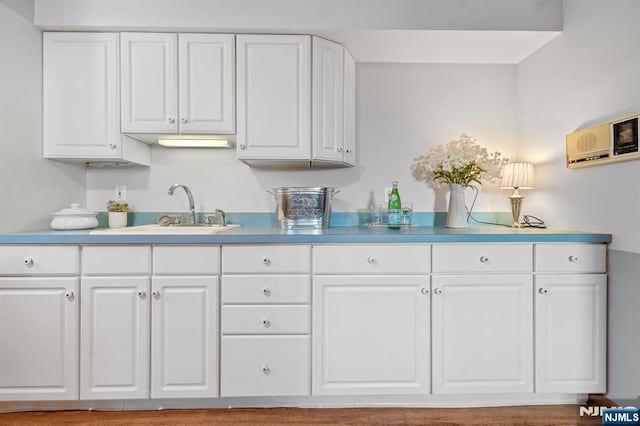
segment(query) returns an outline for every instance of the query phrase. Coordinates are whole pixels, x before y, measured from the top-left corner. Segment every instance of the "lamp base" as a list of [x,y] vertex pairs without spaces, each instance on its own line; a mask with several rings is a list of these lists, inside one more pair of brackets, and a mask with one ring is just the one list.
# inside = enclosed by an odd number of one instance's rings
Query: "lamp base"
[[509,197],[511,205],[511,209],[513,218],[513,222],[511,226],[519,228],[521,225],[519,219],[521,212],[522,203],[524,198],[525,197],[518,193],[518,188],[514,188],[513,194]]

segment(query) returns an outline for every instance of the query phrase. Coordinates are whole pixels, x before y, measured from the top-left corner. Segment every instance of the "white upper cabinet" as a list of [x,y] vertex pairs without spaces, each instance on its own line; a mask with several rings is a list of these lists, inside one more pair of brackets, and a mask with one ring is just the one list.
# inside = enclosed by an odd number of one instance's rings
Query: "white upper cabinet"
[[177,112],[177,34],[135,33],[121,33],[121,40],[122,64],[121,68],[122,90],[122,131],[134,133],[178,133]]
[[229,134],[235,132],[234,85],[235,36],[226,34],[121,33],[122,55],[122,131],[126,133],[171,134]]
[[119,59],[118,33],[43,33],[43,153],[45,158],[75,161],[106,160],[111,161],[124,161],[148,165],[150,160],[149,147],[120,135]]
[[313,36],[313,91],[312,95],[313,103],[313,160],[319,160],[342,161],[344,148],[344,88],[343,84],[344,72],[344,48],[339,44]]
[[208,134],[215,133],[226,134],[235,132],[234,86],[235,36],[226,34],[179,34],[179,120],[179,129],[181,134]]
[[311,152],[311,37],[295,35],[237,35],[237,88],[238,110],[237,149],[238,160],[309,160]]
[[356,108],[355,104],[356,84],[356,67],[354,59],[348,51],[344,48],[344,122],[343,159],[345,164],[354,166],[356,162]]
[[238,109],[237,154],[239,159],[251,164],[292,164],[355,165],[355,64],[352,58],[341,45],[315,36],[285,35],[238,35],[237,40],[237,91]]

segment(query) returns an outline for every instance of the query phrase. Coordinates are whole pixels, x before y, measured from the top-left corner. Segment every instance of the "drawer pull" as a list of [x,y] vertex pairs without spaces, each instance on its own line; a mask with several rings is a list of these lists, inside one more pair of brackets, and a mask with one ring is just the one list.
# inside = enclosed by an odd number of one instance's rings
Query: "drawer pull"
[[271,260],[267,257],[264,257],[262,260],[262,261],[265,266],[269,266],[271,264]]
[[481,256],[480,258],[480,262],[483,263],[487,263],[489,261],[488,257],[484,256]]
[[142,299],[144,299],[146,296],[146,292],[142,290],[139,290],[137,293],[138,296]]
[[75,296],[73,291],[66,291],[64,295],[66,299],[67,298],[70,301],[74,300]]
[[25,266],[29,267],[33,267],[34,263],[34,262],[33,258],[25,258],[24,261]]
[[423,295],[427,295],[429,294],[429,290],[427,288],[423,288],[422,287],[421,292]]
[[152,296],[157,299],[161,298],[160,297],[160,291],[156,290],[152,292]]
[[270,367],[266,364],[264,364],[261,369],[264,375],[269,375],[271,372]]
[[436,288],[435,290],[434,288],[434,292],[436,295],[440,295],[443,294],[443,290],[440,288]]
[[568,259],[571,262],[577,262],[579,260],[577,256],[570,255]]
[[266,318],[262,320],[262,323],[265,328],[267,328],[271,327],[271,323],[269,319]]
[[367,262],[372,265],[377,263],[376,259],[373,257],[368,257]]
[[548,294],[548,289],[544,288],[539,288],[538,292],[540,293],[538,294],[544,295]]
[[264,288],[262,291],[264,296],[266,297],[270,297],[271,295],[271,290],[268,288]]

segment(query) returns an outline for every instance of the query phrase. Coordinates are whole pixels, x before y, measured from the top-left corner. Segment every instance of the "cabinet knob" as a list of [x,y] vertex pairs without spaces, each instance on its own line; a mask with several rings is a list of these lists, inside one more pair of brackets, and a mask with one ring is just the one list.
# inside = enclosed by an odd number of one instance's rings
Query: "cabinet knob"
[[347,154],[350,154],[352,152],[351,149],[347,148],[346,151]]
[[548,289],[544,288],[539,288],[538,292],[540,292],[538,293],[544,295],[548,294]]
[[188,121],[188,119],[184,117],[182,119],[181,117],[181,122],[183,123],[187,123]]
[[246,144],[240,144],[239,147],[242,150],[246,150],[247,148]]
[[571,262],[578,262],[578,260],[579,260],[577,256],[570,255],[568,259]]
[[264,375],[269,375],[271,371],[269,366],[266,364],[264,364],[261,369]]
[[139,290],[137,293],[138,296],[142,299],[144,299],[146,296],[146,292],[142,290]]
[[372,265],[377,263],[376,259],[373,257],[368,257],[367,262]]
[[161,298],[160,297],[160,291],[156,290],[152,292],[152,296],[157,299]]
[[487,263],[489,261],[488,257],[484,256],[481,256],[480,258],[480,262],[483,263]]
[[175,119],[171,117],[169,117],[168,120],[169,123],[173,124],[175,121]]
[[443,290],[441,288],[437,288],[433,290],[434,294],[439,295],[443,294]]
[[343,152],[343,147],[337,147],[337,151],[339,152]]
[[113,150],[116,149],[117,145],[114,143],[110,143],[109,142],[108,147]]
[[262,321],[262,323],[265,328],[269,328],[271,325],[271,323],[269,319],[265,318]]
[[427,295],[429,294],[429,290],[427,288],[423,288],[422,287],[421,292],[423,295]]
[[33,258],[25,258],[24,261],[25,266],[29,267],[33,267],[34,263],[34,262]]
[[269,297],[271,294],[271,290],[268,288],[264,288],[262,291],[264,296],[267,297]]
[[267,257],[264,257],[262,260],[263,264],[266,266],[270,265],[271,264],[271,260]]
[[68,299],[70,301],[74,300],[75,296],[74,292],[72,291],[66,291],[64,295],[66,299]]

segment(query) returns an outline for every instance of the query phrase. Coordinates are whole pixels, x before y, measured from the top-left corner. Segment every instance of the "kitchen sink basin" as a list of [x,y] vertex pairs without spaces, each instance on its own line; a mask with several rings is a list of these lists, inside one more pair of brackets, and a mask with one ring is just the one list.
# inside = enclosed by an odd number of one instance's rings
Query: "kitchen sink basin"
[[133,226],[130,227],[103,229],[91,231],[90,234],[117,235],[200,235],[213,234],[226,231],[241,226],[236,224],[222,226],[215,226],[200,224],[192,225],[186,224],[182,224],[178,226],[163,226],[156,224],[151,224],[147,225]]

